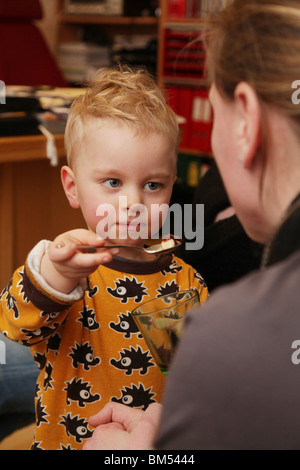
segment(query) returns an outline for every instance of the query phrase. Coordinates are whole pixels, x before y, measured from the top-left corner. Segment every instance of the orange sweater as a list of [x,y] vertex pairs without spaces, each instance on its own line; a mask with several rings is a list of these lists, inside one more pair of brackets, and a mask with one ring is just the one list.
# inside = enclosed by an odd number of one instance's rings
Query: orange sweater
[[178,290],[197,288],[200,294],[200,300],[204,301],[208,294],[204,281],[196,271],[178,258],[171,255],[163,256],[152,262],[141,263],[116,258],[106,266],[101,265],[88,279],[86,289],[79,287],[69,296],[53,292],[38,275],[39,260],[47,242],[40,242],[39,247],[32,251],[25,265],[14,273],[13,278],[1,295],[0,328],[5,335],[30,347],[34,358],[40,369],[36,390],[36,425],[33,449],[81,449],[85,441],[93,434],[87,422],[88,417],[96,413],[110,400],[145,409],[151,403],[161,400],[164,383],[164,377],[155,363],[131,316],[131,312],[138,304],[154,297]]

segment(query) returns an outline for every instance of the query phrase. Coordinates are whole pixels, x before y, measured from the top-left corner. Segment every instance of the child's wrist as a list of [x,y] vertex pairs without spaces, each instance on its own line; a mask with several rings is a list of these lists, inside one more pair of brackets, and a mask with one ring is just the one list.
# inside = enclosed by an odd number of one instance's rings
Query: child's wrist
[[53,263],[49,258],[47,252],[42,258],[41,262],[40,273],[48,285],[55,290],[64,294],[68,294],[78,285],[79,281],[72,279],[68,278],[63,275],[58,271],[56,269]]

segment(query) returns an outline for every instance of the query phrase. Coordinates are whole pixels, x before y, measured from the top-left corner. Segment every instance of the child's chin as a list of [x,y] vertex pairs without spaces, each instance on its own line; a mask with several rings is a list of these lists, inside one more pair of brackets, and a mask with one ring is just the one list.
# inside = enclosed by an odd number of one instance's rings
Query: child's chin
[[147,239],[141,239],[140,237],[135,239],[131,238],[127,233],[120,236],[112,238],[107,238],[106,236],[106,244],[109,245],[117,245],[136,246],[143,246],[146,242]]

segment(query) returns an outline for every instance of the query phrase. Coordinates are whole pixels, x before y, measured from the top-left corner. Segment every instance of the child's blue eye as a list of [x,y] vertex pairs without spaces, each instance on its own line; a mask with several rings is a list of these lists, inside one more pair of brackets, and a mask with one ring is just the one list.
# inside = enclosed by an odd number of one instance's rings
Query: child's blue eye
[[109,187],[114,189],[119,187],[121,183],[119,179],[109,179],[105,181],[104,180],[104,184]]
[[145,187],[151,191],[154,191],[160,188],[161,184],[159,183],[154,182],[150,182],[146,184]]

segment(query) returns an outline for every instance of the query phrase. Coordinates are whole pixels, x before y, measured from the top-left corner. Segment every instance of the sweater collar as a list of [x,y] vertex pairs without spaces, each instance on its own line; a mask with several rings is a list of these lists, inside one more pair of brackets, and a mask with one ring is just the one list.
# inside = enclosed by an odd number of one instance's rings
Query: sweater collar
[[171,254],[167,254],[154,258],[154,261],[138,261],[130,260],[116,256],[115,256],[111,262],[104,265],[110,269],[115,270],[126,273],[137,274],[152,274],[160,271],[167,267],[171,262],[173,258]]

